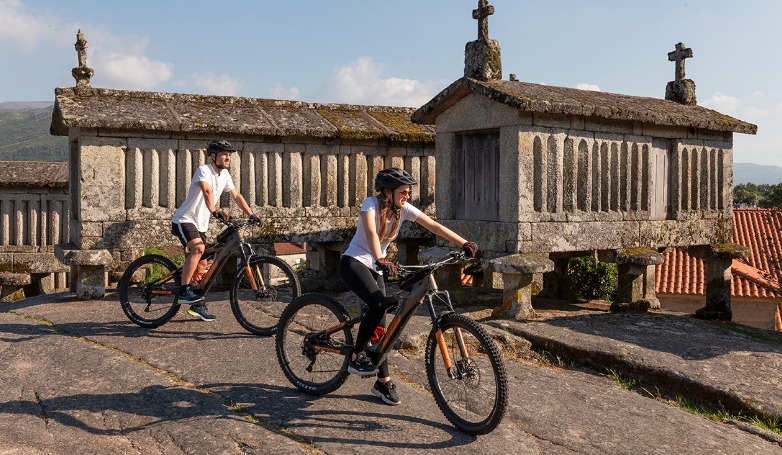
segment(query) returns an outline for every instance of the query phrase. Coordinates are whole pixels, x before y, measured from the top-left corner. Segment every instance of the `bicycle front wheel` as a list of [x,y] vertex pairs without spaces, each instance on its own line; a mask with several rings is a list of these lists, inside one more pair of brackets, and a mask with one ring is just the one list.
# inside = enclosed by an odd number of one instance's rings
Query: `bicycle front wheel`
[[172,318],[178,311],[180,306],[177,302],[181,272],[177,268],[169,259],[163,256],[154,254],[140,257],[131,263],[124,272],[118,287],[121,306],[124,312],[131,321],[142,327],[153,328],[160,326]]
[[278,361],[285,375],[293,385],[303,392],[314,395],[322,395],[338,389],[345,381],[349,375],[347,369],[353,345],[353,337],[349,326],[340,325],[349,319],[347,312],[339,302],[323,294],[310,293],[297,298],[286,308],[281,317],[275,343]]
[[[439,330],[442,334],[442,343],[438,343],[438,331],[435,327],[428,337],[425,354],[426,369],[430,387],[437,404],[447,419],[458,428],[466,433],[476,435],[489,433],[500,423],[506,410],[508,390],[505,368],[498,349],[487,333],[479,323],[463,315],[447,314],[440,319]],[[451,362],[449,368],[445,363],[446,357]]]
[[291,301],[300,295],[300,284],[295,272],[287,263],[278,258],[270,256],[252,256],[248,266],[239,270],[233,284],[230,295],[230,301],[233,314],[242,327],[253,334],[263,336],[272,336],[276,331],[279,318],[283,310],[288,306]]

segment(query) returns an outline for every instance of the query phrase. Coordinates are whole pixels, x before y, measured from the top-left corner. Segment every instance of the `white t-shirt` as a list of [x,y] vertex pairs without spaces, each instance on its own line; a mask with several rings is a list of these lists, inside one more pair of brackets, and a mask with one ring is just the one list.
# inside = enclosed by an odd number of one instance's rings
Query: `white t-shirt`
[[209,222],[211,214],[205,201],[203,192],[197,182],[205,181],[210,185],[214,198],[215,209],[223,191],[230,191],[235,188],[232,178],[228,170],[222,169],[218,175],[211,164],[203,164],[197,168],[188,190],[187,196],[185,200],[175,213],[172,220],[175,223],[193,223],[200,232],[208,232]]
[[[349,246],[344,254],[357,260],[378,274],[382,274],[375,266],[376,257],[374,258],[364,230],[363,221],[363,217],[359,215],[357,230]],[[362,204],[360,212],[372,212],[374,215],[376,232],[380,232],[379,205],[378,198],[373,196],[365,199]],[[421,211],[408,202],[403,205],[400,214],[400,225],[406,221],[416,221]],[[381,243],[381,258],[385,257],[389,243],[397,237],[398,230],[390,240]],[[393,225],[393,218],[388,221],[385,233],[388,233]]]

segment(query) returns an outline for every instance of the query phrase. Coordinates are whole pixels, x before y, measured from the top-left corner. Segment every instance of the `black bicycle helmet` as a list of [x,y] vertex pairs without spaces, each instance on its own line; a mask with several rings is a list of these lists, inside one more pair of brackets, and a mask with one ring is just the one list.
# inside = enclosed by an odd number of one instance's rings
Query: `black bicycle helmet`
[[214,141],[211,141],[208,146],[207,150],[209,154],[213,153],[217,153],[225,151],[236,152],[236,150],[228,141],[222,140],[218,140]]
[[375,180],[375,190],[379,192],[384,188],[396,188],[402,185],[412,185],[417,184],[416,180],[406,171],[402,169],[394,167],[381,170],[378,173]]

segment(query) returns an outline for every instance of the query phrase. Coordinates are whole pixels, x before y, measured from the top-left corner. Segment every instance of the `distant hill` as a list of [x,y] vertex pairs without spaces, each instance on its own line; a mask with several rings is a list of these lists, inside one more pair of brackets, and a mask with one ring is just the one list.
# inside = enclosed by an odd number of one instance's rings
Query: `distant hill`
[[67,137],[55,136],[50,135],[49,130],[51,122],[53,102],[1,102],[0,107],[0,161],[38,161],[59,162],[68,161],[68,144]]
[[760,165],[752,163],[734,163],[734,172],[733,182],[734,186],[747,183],[776,185],[782,183],[782,167],[766,165]]

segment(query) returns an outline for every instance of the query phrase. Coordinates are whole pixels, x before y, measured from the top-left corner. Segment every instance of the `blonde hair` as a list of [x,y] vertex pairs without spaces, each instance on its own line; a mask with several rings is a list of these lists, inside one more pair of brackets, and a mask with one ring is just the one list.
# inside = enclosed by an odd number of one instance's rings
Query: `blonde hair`
[[[380,221],[380,226],[377,233],[381,243],[388,241],[389,242],[393,239],[399,229],[401,214],[399,210],[394,210],[393,201],[393,190],[391,190],[391,195],[386,195],[383,188],[377,197],[379,204],[378,210]],[[393,218],[394,220],[388,233],[385,232],[387,227],[388,221]]]

